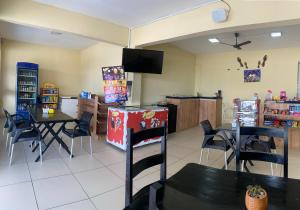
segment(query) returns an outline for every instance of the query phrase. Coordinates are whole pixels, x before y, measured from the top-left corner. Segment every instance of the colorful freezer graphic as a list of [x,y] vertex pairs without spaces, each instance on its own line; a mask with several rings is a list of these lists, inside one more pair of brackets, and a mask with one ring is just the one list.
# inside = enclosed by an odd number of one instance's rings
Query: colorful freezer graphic
[[[163,122],[167,123],[168,116],[168,112],[167,108],[144,109],[128,110],[120,108],[109,108],[108,112],[107,137],[107,142],[110,143],[123,150],[126,150],[126,144],[127,128],[133,128],[135,132],[142,130],[161,126]],[[161,138],[157,138],[153,139],[149,139],[142,142],[135,147],[156,142],[160,142]]]

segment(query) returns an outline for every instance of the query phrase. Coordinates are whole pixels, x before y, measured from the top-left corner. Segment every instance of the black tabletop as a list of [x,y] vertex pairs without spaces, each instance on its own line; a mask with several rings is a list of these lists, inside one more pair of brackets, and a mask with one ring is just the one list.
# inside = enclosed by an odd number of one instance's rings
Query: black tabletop
[[[182,209],[197,210],[201,209],[208,210],[241,210],[245,209],[245,197],[246,187],[249,185],[259,184],[267,191],[269,200],[269,210],[294,210],[300,208],[300,181],[293,179],[287,179],[279,177],[261,175],[216,169],[196,164],[189,164],[173,176],[169,178],[164,186],[163,198],[159,209],[164,210],[184,210]],[[144,207],[135,206],[129,209],[148,209]]]
[[67,122],[71,122],[75,120],[75,119],[64,113],[59,110],[55,110],[57,111],[53,114],[44,114],[42,110],[42,107],[39,106],[35,106],[28,109],[32,118],[35,123],[56,123]]

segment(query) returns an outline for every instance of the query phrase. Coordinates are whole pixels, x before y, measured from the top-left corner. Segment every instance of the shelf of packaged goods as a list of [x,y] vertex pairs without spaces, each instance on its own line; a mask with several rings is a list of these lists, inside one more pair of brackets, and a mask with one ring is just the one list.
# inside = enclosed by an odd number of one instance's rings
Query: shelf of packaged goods
[[36,84],[19,84],[19,86],[36,86]]
[[42,94],[42,97],[47,96],[58,96],[60,94]]
[[18,98],[21,100],[35,100],[37,98]]
[[300,121],[300,116],[290,115],[275,114],[269,113],[264,113],[264,116],[273,117],[274,117],[280,120],[289,120]]
[[20,77],[35,78],[38,76],[34,76],[24,75],[17,75]]
[[57,104],[57,102],[42,102],[42,104]]
[[27,91],[19,90],[19,92],[30,93],[36,93],[36,91]]

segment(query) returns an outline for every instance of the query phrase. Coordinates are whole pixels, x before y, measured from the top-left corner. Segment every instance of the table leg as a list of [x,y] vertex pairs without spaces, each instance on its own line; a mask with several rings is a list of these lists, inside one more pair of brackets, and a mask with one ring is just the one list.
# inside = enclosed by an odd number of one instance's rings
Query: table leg
[[[44,153],[49,147],[53,142],[55,140],[62,145],[62,146],[66,151],[69,154],[71,154],[68,148],[68,147],[62,140],[59,136],[59,134],[66,123],[63,123],[60,127],[56,133],[53,129],[53,128],[55,124],[54,122],[52,125],[51,125],[47,123],[45,123],[45,125],[50,133],[51,133],[53,137],[52,138],[48,144],[46,144],[46,148],[43,150],[42,154],[44,154]],[[38,156],[35,161],[36,162],[38,162],[40,158],[40,156]],[[73,155],[72,156],[73,158]]]
[[[41,133],[42,133],[47,129],[46,133],[43,135],[42,134],[42,139],[45,139],[47,135],[48,135],[50,131],[49,128],[53,129],[53,128],[55,124],[55,123],[50,124],[52,125],[49,124],[50,127],[47,127],[46,124],[42,130],[41,129]],[[35,152],[39,145],[36,145],[32,151],[33,152]],[[45,142],[44,144],[46,145]]]

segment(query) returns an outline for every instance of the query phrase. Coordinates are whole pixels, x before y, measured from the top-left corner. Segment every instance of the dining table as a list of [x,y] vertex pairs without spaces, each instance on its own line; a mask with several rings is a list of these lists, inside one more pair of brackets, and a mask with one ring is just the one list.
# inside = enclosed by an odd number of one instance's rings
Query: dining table
[[[70,151],[68,147],[60,137],[59,135],[66,123],[70,122],[74,122],[75,120],[74,118],[64,113],[58,109],[53,113],[43,113],[43,110],[41,106],[32,106],[28,108],[28,109],[31,119],[34,123],[38,125],[37,127],[41,130],[43,142],[45,142],[45,139],[48,134],[51,134],[52,136],[49,142],[44,144],[42,154],[44,154],[48,149],[53,142],[56,141],[60,144],[65,151],[70,155]],[[40,158],[40,156],[38,156],[34,162],[38,162]],[[59,125],[58,126],[56,130],[54,129],[55,125]],[[43,129],[41,129],[43,126],[41,125],[44,125]],[[34,147],[33,151],[36,149]]]
[[[218,169],[193,163],[189,163],[174,175],[169,178],[162,184],[158,182],[153,184],[159,184],[162,186],[156,199],[157,210],[230,210],[242,210],[246,209],[245,204],[245,196],[248,185],[259,185],[266,190],[268,197],[268,210],[293,210],[300,209],[300,180],[264,175]],[[144,195],[140,195],[126,210],[149,210],[149,190],[144,190]]]

